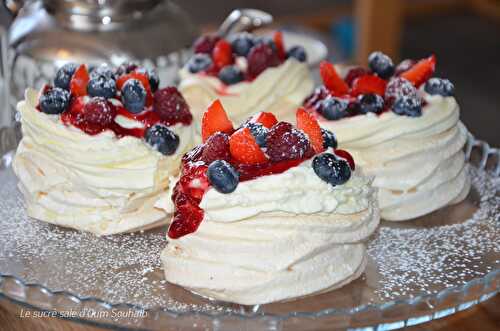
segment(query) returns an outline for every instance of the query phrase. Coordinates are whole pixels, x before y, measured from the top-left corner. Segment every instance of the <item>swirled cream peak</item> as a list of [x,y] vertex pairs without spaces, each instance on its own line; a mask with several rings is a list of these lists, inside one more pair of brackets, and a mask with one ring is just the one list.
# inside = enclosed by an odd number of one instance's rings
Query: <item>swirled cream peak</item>
[[19,178],[19,186],[25,197],[28,213],[32,217],[48,222],[91,232],[100,235],[124,232],[146,227],[150,227],[166,221],[167,214],[162,210],[155,208],[154,204],[161,195],[166,193],[169,183],[168,176],[177,174],[181,156],[192,147],[193,128],[189,126],[177,125],[170,128],[179,136],[180,144],[175,154],[171,156],[165,156],[154,150],[141,139],[130,136],[118,138],[109,130],[96,135],[88,135],[73,126],[64,125],[58,115],[48,115],[36,110],[38,96],[36,91],[27,89],[25,100],[18,103],[18,110],[21,115],[23,138],[18,148],[14,162],[14,170]]

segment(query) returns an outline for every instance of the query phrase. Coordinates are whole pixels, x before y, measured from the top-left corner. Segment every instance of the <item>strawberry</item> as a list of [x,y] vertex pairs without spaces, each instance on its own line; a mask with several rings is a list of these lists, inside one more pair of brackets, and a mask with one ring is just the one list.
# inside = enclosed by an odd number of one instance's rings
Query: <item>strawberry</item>
[[267,158],[263,151],[260,148],[250,130],[249,128],[243,127],[232,134],[229,141],[230,151],[233,158],[237,161],[243,164],[256,164],[265,163],[267,160]]
[[334,154],[338,157],[346,160],[348,163],[351,169],[351,170],[355,170],[355,163],[353,158],[350,153],[344,150],[339,149],[335,149]]
[[331,93],[335,95],[342,95],[347,93],[350,87],[340,77],[336,71],[334,65],[326,61],[322,61],[320,64],[320,74],[322,78],[324,84]]
[[70,90],[72,95],[76,97],[81,96],[85,96],[87,93],[87,85],[89,81],[89,75],[87,69],[87,67],[83,64],[82,63],[75,71],[70,81]]
[[372,93],[377,94],[381,96],[384,96],[387,83],[386,81],[379,77],[374,75],[364,75],[357,78],[353,81],[351,92],[350,94],[353,96],[357,96],[361,94],[368,94]]
[[204,142],[212,135],[217,132],[222,132],[230,134],[234,131],[233,126],[226,113],[219,99],[217,99],[208,107],[207,111],[203,114],[202,121],[202,138]]
[[276,31],[273,36],[273,40],[277,47],[277,52],[280,59],[285,59],[286,55],[285,46],[284,48],[283,33],[280,31]]
[[221,39],[215,45],[212,51],[212,56],[214,63],[218,68],[222,68],[227,65],[229,65],[233,63],[233,58],[231,44],[226,41],[227,40]]
[[306,133],[309,138],[311,144],[316,153],[320,153],[324,151],[323,143],[324,143],[323,137],[320,126],[315,118],[303,108],[298,108],[296,115],[297,127],[305,133]]
[[401,74],[400,77],[404,78],[411,82],[417,88],[431,77],[435,71],[436,59],[435,55],[431,55],[430,57],[420,60],[409,69]]
[[269,112],[259,112],[250,118],[249,122],[262,124],[263,126],[269,129],[275,124],[278,122],[278,121],[274,114],[273,114]]

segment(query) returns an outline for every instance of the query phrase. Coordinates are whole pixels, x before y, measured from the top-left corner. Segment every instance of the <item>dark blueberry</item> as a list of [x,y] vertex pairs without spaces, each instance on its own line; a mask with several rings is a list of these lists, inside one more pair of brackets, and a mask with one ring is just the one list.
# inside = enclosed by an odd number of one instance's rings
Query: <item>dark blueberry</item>
[[241,33],[234,36],[231,42],[232,49],[235,54],[239,56],[243,56],[246,57],[248,54],[250,50],[254,45],[254,40],[252,35],[248,33]]
[[342,118],[348,115],[347,110],[349,103],[347,100],[342,99],[335,97],[328,97],[322,101],[319,109],[322,116],[329,120],[337,120]]
[[277,46],[272,37],[268,36],[261,36],[254,38],[254,44],[257,45],[261,44],[265,44],[269,46],[276,52],[277,50]]
[[156,71],[157,70],[152,69],[150,70],[148,70],[147,74],[148,74],[151,91],[153,93],[158,90],[159,86],[159,77]]
[[334,149],[338,147],[336,146],[338,145],[336,137],[334,133],[326,129],[321,128],[322,135],[323,139],[323,146],[325,149],[330,148],[330,147]]
[[41,96],[39,102],[41,111],[47,114],[54,115],[63,113],[67,108],[69,104],[70,100],[70,93],[66,90],[58,87],[54,87],[45,91]]
[[249,128],[257,143],[260,147],[266,147],[266,139],[269,131],[266,127],[259,123],[248,122],[243,126]]
[[115,80],[115,75],[112,69],[106,64],[101,64],[91,70],[89,75],[91,79],[96,78],[100,76],[103,76],[109,79]]
[[244,76],[242,72],[237,66],[231,65],[230,66],[226,66],[221,69],[218,75],[219,79],[226,84],[229,85],[235,84],[244,80]]
[[290,57],[297,59],[300,62],[306,62],[307,60],[307,54],[303,46],[295,46],[288,50],[287,54],[287,58],[291,58]]
[[197,53],[199,54],[194,54],[189,60],[187,64],[188,69],[191,73],[195,73],[209,69],[212,65],[213,62],[210,56],[206,54],[202,53]]
[[179,137],[171,130],[167,127],[161,124],[157,124],[146,130],[145,137],[146,142],[150,145],[156,150],[165,155],[170,155],[174,154],[177,149],[179,145]]
[[207,175],[208,179],[213,187],[219,192],[225,194],[233,192],[236,188],[239,182],[239,174],[234,168],[231,164],[224,160],[216,160],[211,163],[208,167],[207,171]]
[[75,63],[67,63],[60,68],[59,68],[56,74],[54,79],[54,83],[55,87],[61,88],[69,91],[69,87],[71,79],[73,75],[76,70],[77,66]]
[[448,79],[434,78],[430,78],[426,83],[424,88],[426,92],[432,95],[439,95],[447,97],[455,95],[454,94],[454,86]]
[[421,116],[422,112],[422,105],[421,101],[418,97],[406,96],[402,96],[394,102],[393,107],[392,105],[393,112],[399,115],[403,115],[411,117],[417,117]]
[[393,63],[390,57],[381,52],[374,52],[370,54],[368,59],[369,63],[369,68],[374,72],[380,77],[384,79],[388,78],[394,74],[395,68]]
[[143,111],[145,105],[146,97],[146,91],[142,84],[139,80],[135,79],[128,79],[123,86],[121,90],[122,96],[122,101],[125,107],[129,112],[134,113],[139,113]]
[[315,157],[312,164],[314,172],[324,181],[334,186],[343,184],[347,182],[351,176],[351,169],[348,162],[342,159],[337,158],[336,156],[330,153],[324,153]]
[[359,108],[360,113],[364,114],[369,113],[374,113],[378,114],[382,112],[384,108],[384,100],[380,95],[376,94],[364,94],[357,97]]
[[90,96],[97,96],[107,98],[111,98],[115,96],[117,91],[116,88],[116,84],[115,80],[110,77],[105,76],[107,75],[101,74],[103,75],[91,75],[91,78],[87,86],[87,91]]

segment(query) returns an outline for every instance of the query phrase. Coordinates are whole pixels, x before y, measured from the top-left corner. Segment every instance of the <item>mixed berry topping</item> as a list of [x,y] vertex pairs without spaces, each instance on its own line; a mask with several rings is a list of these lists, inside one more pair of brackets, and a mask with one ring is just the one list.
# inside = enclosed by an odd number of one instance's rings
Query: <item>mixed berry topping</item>
[[[182,168],[180,178],[174,189],[172,197],[175,207],[174,217],[168,232],[169,237],[175,239],[196,231],[205,214],[199,206],[205,192],[212,187],[220,193],[228,194],[235,191],[240,182],[251,180],[263,176],[281,173],[315,156],[317,157],[328,148],[336,149],[337,143],[334,133],[320,128],[314,116],[304,109],[298,109],[296,116],[297,126],[284,122],[279,122],[272,113],[264,112],[257,113],[235,130],[220,101],[216,100],[205,112],[202,119],[202,133],[203,143],[184,155],[182,159]],[[313,169],[321,179],[333,185],[340,185],[348,180],[354,167],[354,161],[348,152],[337,150],[332,155],[336,161],[328,164],[321,164],[321,170]]]
[[[45,86],[40,95],[38,109],[46,114],[55,115],[61,114],[61,120],[64,124],[75,126],[90,135],[95,135],[107,130],[113,131],[118,138],[125,136],[131,136],[142,138],[154,148],[165,155],[173,154],[179,145],[179,138],[167,127],[180,123],[184,125],[189,125],[193,119],[185,100],[175,87],[167,87],[159,90],[159,79],[156,73],[131,63],[125,63],[116,68],[112,68],[106,65],[90,68],[84,64],[80,65],[70,63],[63,66],[57,71],[54,81],[55,87]],[[142,123],[140,127],[128,128],[120,126],[116,121],[117,115]]]
[[341,185],[348,181],[351,176],[351,168],[349,164],[345,159],[337,157],[337,156],[331,153],[324,153],[317,156],[313,159],[313,168],[318,177],[334,186]]
[[356,67],[349,70],[343,79],[333,65],[325,61],[320,64],[320,73],[324,85],[319,87],[303,102],[307,110],[327,120],[337,120],[347,117],[371,113],[378,114],[391,110],[396,114],[404,116],[415,117],[421,116],[424,102],[420,86],[424,85],[423,90],[429,94],[437,94],[443,96],[452,96],[454,91],[453,84],[447,80],[438,78],[431,78],[435,71],[436,59],[434,55],[419,61],[405,60],[395,66],[390,58],[381,52],[373,52],[369,57],[369,69]]
[[208,35],[202,36],[197,39],[193,45],[194,55],[187,61],[187,69],[192,73],[202,73],[211,76],[217,77],[226,85],[230,85],[238,83],[245,80],[250,81],[254,79],[268,68],[278,66],[288,58],[294,58],[300,62],[304,62],[308,59],[304,48],[300,46],[294,46],[287,51],[284,46],[283,35],[281,31],[276,31],[272,37],[253,35],[247,32],[240,33],[230,36],[227,40],[216,36]]

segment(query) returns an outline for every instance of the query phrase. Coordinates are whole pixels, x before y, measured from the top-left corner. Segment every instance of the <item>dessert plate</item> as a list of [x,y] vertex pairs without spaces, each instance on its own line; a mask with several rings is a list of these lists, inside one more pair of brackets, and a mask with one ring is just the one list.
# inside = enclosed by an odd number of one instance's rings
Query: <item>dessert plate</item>
[[92,235],[64,229],[29,219],[25,213],[21,196],[16,187],[17,181],[8,165],[12,154],[5,154],[2,159],[3,167],[0,171],[0,295],[22,305],[37,309],[55,312],[62,317],[103,326],[136,329],[163,329],[167,326],[172,329],[227,330],[243,329],[254,330],[329,330],[340,329],[387,330],[414,325],[443,317],[468,308],[495,295],[500,289],[500,151],[470,136],[467,146],[473,188],[466,201],[412,221],[400,223],[383,222],[368,244],[369,263],[366,271],[361,278],[338,290],[293,301],[256,306],[246,306],[210,301],[164,281],[159,259],[160,252],[166,244],[165,228],[141,233],[97,238]]

